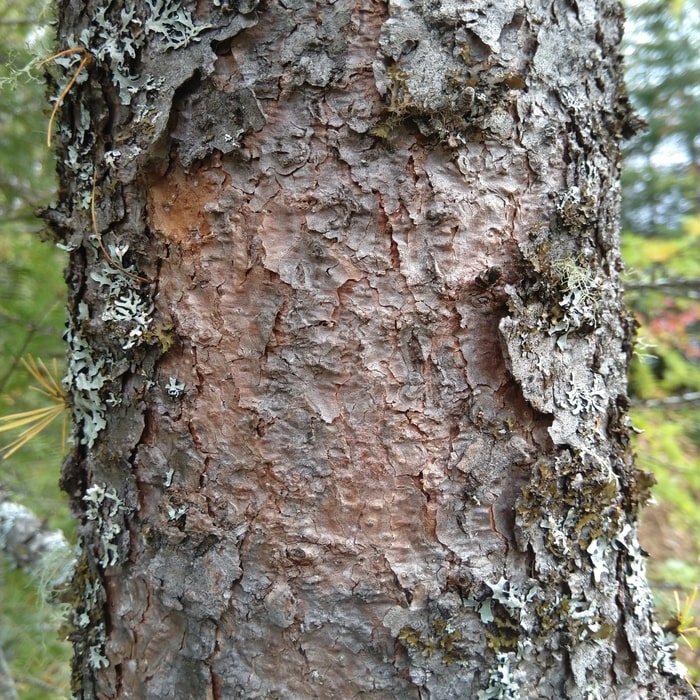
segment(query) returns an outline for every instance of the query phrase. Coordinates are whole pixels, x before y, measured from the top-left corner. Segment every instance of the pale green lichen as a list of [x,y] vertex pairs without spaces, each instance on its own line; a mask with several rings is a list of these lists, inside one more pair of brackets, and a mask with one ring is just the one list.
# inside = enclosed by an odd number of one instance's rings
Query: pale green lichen
[[[75,637],[76,658],[86,658],[90,666],[96,669],[104,668],[109,666],[109,661],[105,654],[106,632],[102,606],[104,593],[101,583],[88,572],[85,555],[78,564],[77,572],[73,582],[76,598],[73,608],[72,621],[73,627],[81,634]],[[80,686],[80,680],[74,677],[73,686]],[[79,668],[74,664],[74,672]]]
[[[88,563],[87,545],[84,541],[81,549],[83,553],[75,569],[72,585],[71,623],[74,629],[74,643],[76,651],[76,659],[86,659],[91,668],[100,669],[109,666],[109,660],[106,655],[106,633],[104,615],[104,592],[101,582]],[[113,487],[96,483],[87,488],[83,497],[85,521],[97,530],[97,536],[91,539],[95,547],[94,555],[102,569],[117,564],[121,559],[120,543],[124,530],[122,520],[133,511]],[[73,687],[81,687],[81,679],[74,675]],[[74,674],[80,671],[79,665],[74,663]]]
[[131,350],[143,342],[144,334],[149,330],[152,320],[153,305],[150,300],[144,299],[136,282],[134,268],[126,265],[123,258],[128,251],[128,246],[113,246],[109,246],[110,259],[119,267],[104,262],[99,269],[91,272],[91,276],[100,286],[105,288],[106,294],[101,319],[111,324],[112,329],[121,342],[122,350]]
[[546,549],[563,565],[581,568],[584,560],[590,561],[589,548],[592,542],[602,537],[611,538],[621,529],[621,517],[619,484],[609,465],[604,465],[597,455],[580,450],[570,450],[560,454],[553,460],[540,460],[535,466],[529,483],[524,487],[516,505],[518,520],[517,533],[520,547],[524,549],[537,538],[541,539]]
[[152,90],[158,88],[159,80],[153,76],[140,77],[132,73],[130,64],[144,47],[150,36],[159,39],[158,45],[163,52],[178,49],[200,40],[200,34],[212,25],[196,25],[189,10],[173,0],[146,0],[148,16],[144,21],[134,8],[123,8],[117,16],[109,16],[109,5],[97,8],[91,24],[80,33],[80,44],[87,49],[98,62],[108,64],[114,85],[118,88],[122,104],[129,104],[139,90]]
[[598,325],[598,313],[602,282],[591,264],[580,258],[570,257],[553,261],[549,267],[551,280],[555,290],[558,310],[553,312],[549,333],[559,335],[565,338],[568,333],[579,330],[590,331]]
[[178,520],[186,514],[189,509],[189,505],[181,505],[177,507],[171,506],[170,505],[166,508],[169,520],[174,521]]
[[174,377],[169,377],[169,381],[165,386],[166,393],[172,398],[176,399],[180,398],[184,395],[186,387],[185,383],[180,382]]
[[[110,368],[114,366],[115,358],[108,352],[96,352],[79,329],[82,324],[90,321],[90,308],[82,301],[78,306],[77,320],[78,326],[70,325],[64,337],[70,348],[67,371],[63,384],[70,393],[74,419],[80,436],[79,443],[92,448],[98,435],[106,426],[107,408],[120,404],[121,398],[107,389],[111,380]],[[151,327],[153,306],[149,299],[143,297],[133,277],[128,274],[133,268],[126,267],[116,268],[104,261],[98,270],[92,272],[91,276],[105,291],[102,300],[101,320],[109,324],[112,335],[118,342],[122,351],[132,351],[146,341],[145,335]],[[120,266],[124,265],[123,257],[128,247],[110,246],[110,255]]]
[[[79,443],[92,448],[98,435],[106,426],[106,410],[121,404],[121,396],[107,390],[113,378],[110,373],[115,364],[115,356],[109,351],[96,351],[83,334],[81,327],[91,321],[90,307],[84,302],[79,302],[75,325],[71,324],[64,337],[70,348],[67,371],[63,384],[70,393],[74,419],[80,436]],[[125,264],[124,258],[129,246],[112,246],[108,248],[113,265],[105,261],[90,276],[102,289],[100,319],[109,325],[112,338],[116,340],[122,351],[132,351],[148,341],[147,336],[152,323],[153,305],[149,298],[141,292],[134,277],[134,268]]]
[[98,539],[101,551],[100,564],[104,568],[116,564],[120,559],[119,544],[119,536],[123,530],[122,525],[115,518],[120,520],[119,516],[130,513],[131,510],[113,488],[108,488],[104,485],[94,484],[86,490],[82,500],[87,504],[84,513],[86,520],[95,522],[98,532]]
[[[105,415],[106,408],[101,396],[101,391],[107,382],[105,357],[96,357],[94,352],[82,333],[71,325],[64,336],[69,348],[67,373],[63,381],[64,385],[70,392],[74,420],[80,436],[79,443],[92,448],[99,432],[106,427]],[[81,302],[78,312],[78,321],[87,320],[89,316],[87,305]]]
[[[496,582],[486,584],[492,591],[487,598],[481,600],[467,599],[464,604],[477,612],[484,623],[489,646],[495,652],[496,660],[489,672],[487,685],[476,696],[481,699],[521,697],[523,684],[528,675],[533,650],[547,648],[555,638],[559,645],[571,649],[587,643],[594,649],[601,641],[613,639],[616,627],[609,622],[595,601],[582,592],[575,594],[565,593],[554,588],[544,589],[537,580],[532,579],[519,583],[512,583],[502,577]],[[582,682],[594,687],[594,680]]]
[[477,700],[519,700],[521,696],[521,690],[526,682],[526,674],[521,670],[517,670],[517,654],[513,652],[498,652],[496,656],[496,664],[489,671],[488,685],[477,693]]

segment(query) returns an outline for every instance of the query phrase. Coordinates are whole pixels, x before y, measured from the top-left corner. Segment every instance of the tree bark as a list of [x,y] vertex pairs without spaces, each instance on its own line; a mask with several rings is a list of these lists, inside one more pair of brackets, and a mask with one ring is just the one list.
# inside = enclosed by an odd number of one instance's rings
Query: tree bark
[[[64,60],[90,59],[65,97],[59,131],[60,204],[48,213],[70,253],[69,367],[77,446],[63,468],[63,483],[81,523],[82,557],[74,583],[74,692],[79,698],[671,698],[687,693],[670,641],[655,624],[636,532],[636,510],[647,498],[649,481],[635,468],[629,446],[625,371],[631,345],[631,325],[622,307],[619,277],[619,139],[634,124],[620,78],[621,6],[608,0],[459,2],[251,0],[180,5],[172,0],[148,0],[142,5],[65,1],[59,6],[59,48],[80,48]],[[56,94],[66,85],[74,67],[57,79]]]

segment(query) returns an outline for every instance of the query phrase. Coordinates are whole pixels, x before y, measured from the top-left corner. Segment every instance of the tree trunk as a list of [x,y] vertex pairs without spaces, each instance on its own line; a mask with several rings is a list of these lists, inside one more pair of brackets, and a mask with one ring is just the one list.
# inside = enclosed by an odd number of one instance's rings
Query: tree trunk
[[61,202],[49,215],[70,251],[69,374],[76,428],[74,453],[64,466],[63,482],[81,524],[83,555],[75,578],[74,689],[79,698],[671,698],[688,692],[668,641],[655,623],[636,528],[637,508],[647,499],[648,481],[635,469],[628,443],[625,374],[632,328],[622,306],[618,273],[619,139],[633,124],[620,78],[621,6],[611,0],[462,2],[245,0],[180,5],[172,0],[100,3],[66,0],[60,6],[60,48],[76,48],[55,87],[58,96],[81,61],[86,64],[65,96],[58,136]]

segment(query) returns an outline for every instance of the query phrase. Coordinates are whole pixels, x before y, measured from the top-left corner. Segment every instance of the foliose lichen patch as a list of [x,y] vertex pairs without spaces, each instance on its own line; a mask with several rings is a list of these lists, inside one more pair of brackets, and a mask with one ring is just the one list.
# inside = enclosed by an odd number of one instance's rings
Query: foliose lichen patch
[[484,14],[446,2],[419,4],[392,0],[389,4],[390,18],[383,24],[380,42],[380,58],[373,64],[377,87],[387,103],[387,114],[374,129],[375,136],[387,137],[402,123],[410,121],[416,125],[422,134],[439,143],[457,147],[471,139],[491,138],[504,141],[511,135],[514,125],[513,114],[517,92],[525,87],[526,65],[514,55],[500,50],[503,27],[513,21],[517,8],[517,3],[493,3],[487,14],[489,20],[484,24]]

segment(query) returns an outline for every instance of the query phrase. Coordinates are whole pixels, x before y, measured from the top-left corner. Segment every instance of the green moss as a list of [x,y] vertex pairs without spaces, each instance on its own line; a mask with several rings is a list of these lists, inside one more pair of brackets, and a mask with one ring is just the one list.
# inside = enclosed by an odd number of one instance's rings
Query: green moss
[[496,652],[516,650],[520,641],[522,632],[519,622],[513,619],[509,613],[501,606],[494,604],[494,621],[487,626],[486,633],[487,643],[490,649]]
[[485,624],[486,644],[497,654],[513,654],[516,659],[522,651],[525,641],[539,648],[546,648],[555,638],[560,637],[559,645],[572,647],[584,640],[611,640],[616,632],[615,626],[606,620],[594,603],[586,599],[584,595],[574,596],[562,592],[556,587],[544,587],[534,580],[521,584],[510,584],[502,578],[497,582],[488,586],[493,590],[489,603],[493,613],[493,620]]
[[591,543],[601,537],[610,537],[619,530],[621,513],[621,496],[616,479],[611,472],[602,471],[599,462],[590,456],[572,449],[561,453],[551,462],[542,460],[535,466],[531,480],[522,490],[522,494],[515,505],[521,526],[521,534],[526,542],[541,536],[547,550],[565,566],[576,566],[575,562],[584,557]]
[[443,664],[448,665],[467,659],[467,650],[460,645],[463,636],[461,631],[452,626],[450,620],[437,618],[432,620],[428,631],[423,632],[411,626],[404,626],[399,632],[397,639],[402,642],[409,652],[418,653],[427,659],[437,655]]
[[389,86],[386,98],[388,102],[385,115],[373,129],[373,134],[381,138],[389,138],[396,129],[408,122],[415,124],[423,135],[436,143],[454,146],[465,142],[465,135],[471,124],[471,112],[475,99],[475,89],[470,85],[465,72],[453,70],[447,74],[444,97],[438,104],[430,106],[421,103],[411,94],[408,84],[408,73],[397,64],[393,64],[386,69]]
[[162,354],[167,353],[173,346],[176,342],[177,337],[172,323],[155,323],[150,329],[144,332],[143,337],[144,342],[150,345],[159,345]]

